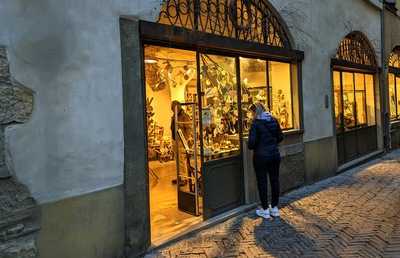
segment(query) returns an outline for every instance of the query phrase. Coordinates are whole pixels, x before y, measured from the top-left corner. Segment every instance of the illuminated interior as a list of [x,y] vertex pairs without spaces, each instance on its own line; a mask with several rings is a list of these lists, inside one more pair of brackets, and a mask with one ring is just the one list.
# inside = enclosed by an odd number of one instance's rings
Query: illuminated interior
[[[152,46],[145,46],[145,65],[147,112],[147,129],[149,182],[151,223],[151,236],[153,242],[161,241],[169,238],[202,221],[200,211],[200,198],[194,198],[196,180],[194,170],[195,157],[188,149],[193,149],[195,133],[197,124],[193,124],[193,106],[183,104],[192,102],[196,95],[197,80],[196,61],[196,52]],[[171,105],[175,101],[180,101],[182,109],[174,115],[175,108]],[[189,200],[184,199],[186,196]]]
[[264,105],[278,120],[282,129],[287,130],[294,128],[294,116],[292,100],[293,96],[291,78],[290,64],[281,62],[270,61],[258,59],[244,58],[241,57],[240,60],[242,96],[243,128],[244,133],[248,132],[252,119],[251,114],[248,109],[251,103],[258,101],[264,104]]
[[334,89],[335,113],[335,119],[336,127],[340,132],[343,126],[344,130],[351,130],[358,127],[371,126],[376,124],[375,110],[374,79],[373,75],[362,73],[346,72],[334,71],[333,75]]
[[389,60],[389,74],[388,78],[389,86],[389,100],[390,116],[392,121],[399,120],[400,118],[400,47],[396,47],[392,53],[391,54]]
[[[256,101],[261,101],[278,119],[283,129],[294,129],[293,99],[290,64],[266,60],[232,57],[151,45],[145,45],[144,57],[146,86],[147,134],[150,204],[152,241],[156,242],[168,239],[202,221],[202,201],[203,197],[202,172],[202,162],[208,162],[240,154],[240,141],[241,129],[247,133],[251,120],[249,113],[249,106]],[[240,107],[244,119],[240,120]],[[241,107],[238,100],[241,93]],[[241,83],[237,82],[240,75]],[[241,120],[243,127],[239,126]]]

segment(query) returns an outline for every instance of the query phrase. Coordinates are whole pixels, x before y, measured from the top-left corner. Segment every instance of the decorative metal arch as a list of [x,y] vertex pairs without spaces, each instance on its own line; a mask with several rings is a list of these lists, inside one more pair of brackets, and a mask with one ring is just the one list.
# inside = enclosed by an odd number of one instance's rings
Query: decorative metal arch
[[336,54],[336,59],[354,64],[366,65],[368,66],[377,67],[377,64],[374,50],[370,43],[363,33],[355,31],[357,32],[352,32],[345,37],[340,43],[339,47]]
[[394,48],[389,57],[389,64],[388,62],[389,67],[400,69],[400,46],[398,46]]
[[291,47],[288,35],[281,19],[275,10],[264,0],[163,0],[163,4],[159,16],[158,22],[164,24],[182,27],[188,29],[237,39],[247,41],[278,47],[290,49]]

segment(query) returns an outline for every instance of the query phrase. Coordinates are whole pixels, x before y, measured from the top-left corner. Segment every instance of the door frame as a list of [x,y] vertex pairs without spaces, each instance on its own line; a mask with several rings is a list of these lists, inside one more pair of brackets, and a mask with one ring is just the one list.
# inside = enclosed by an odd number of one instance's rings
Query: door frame
[[[365,155],[368,155],[368,153],[360,153],[359,148],[359,139],[358,135],[362,131],[374,129],[375,132],[374,137],[374,149],[377,150],[378,146],[378,133],[377,129],[378,125],[377,112],[377,93],[376,91],[377,83],[376,79],[378,75],[378,69],[373,67],[357,64],[350,64],[336,59],[332,59],[331,68],[331,92],[333,105],[331,111],[332,109],[333,128],[336,140],[337,154],[338,165],[340,166],[352,161]],[[368,74],[373,76],[374,100],[374,110],[375,124],[370,126],[364,126],[358,127],[356,126],[350,130],[346,132],[344,127],[343,100],[343,72],[352,73],[354,82],[356,73],[364,74],[364,75]],[[342,113],[340,118],[341,124],[340,132],[339,133],[336,125],[335,106],[336,105],[334,96],[335,92],[334,77],[334,72],[340,72],[340,87],[342,107]],[[357,151],[355,156],[348,159],[346,159],[346,138],[351,137],[350,134],[355,134],[354,139],[355,137]],[[343,149],[343,161],[341,164],[340,159],[341,155],[340,153],[341,149]],[[343,144],[342,148],[339,148],[339,137]],[[357,110],[355,110],[355,119],[357,119]],[[370,154],[375,150],[369,150]],[[355,81],[353,86],[355,89]],[[367,100],[364,104],[367,105]],[[364,88],[365,86],[365,80],[364,82]]]
[[272,61],[284,61],[296,66],[298,91],[299,132],[303,130],[302,97],[302,62],[305,53],[301,51],[269,46],[210,34],[196,31],[191,31],[183,28],[155,23],[142,21],[130,16],[120,16],[121,55],[122,84],[123,94],[123,115],[124,159],[123,188],[125,235],[125,247],[124,252],[126,256],[135,256],[145,253],[151,245],[150,216],[147,164],[147,143],[144,84],[144,72],[143,59],[144,53],[143,44],[151,44],[190,50],[198,50],[202,48],[213,48],[221,54],[228,54],[234,52],[242,57],[266,58]]

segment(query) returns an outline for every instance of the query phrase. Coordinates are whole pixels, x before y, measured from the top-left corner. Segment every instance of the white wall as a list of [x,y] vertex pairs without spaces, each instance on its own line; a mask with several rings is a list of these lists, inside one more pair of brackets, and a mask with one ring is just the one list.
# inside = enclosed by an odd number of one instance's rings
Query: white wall
[[35,91],[35,103],[33,117],[29,123],[10,127],[6,133],[15,174],[23,183],[27,184],[34,196],[41,202],[52,201],[121,184],[123,180],[123,128],[122,95],[119,19],[120,15],[133,15],[152,20],[157,12],[154,8],[159,6],[159,0],[117,0],[112,1],[100,0],[53,0],[2,0],[0,4],[0,44],[8,46],[12,73],[18,80]]
[[331,59],[335,54],[340,42],[346,35],[352,31],[360,31],[364,33],[374,46],[377,56],[378,63],[380,63],[381,42],[380,9],[374,5],[365,0],[274,0],[269,0],[283,17],[287,24],[296,44],[295,48],[305,51],[305,58],[303,64],[303,101],[304,123],[305,130],[304,139],[306,142],[326,137],[333,136],[332,107],[325,109],[325,94],[330,97],[331,106],[333,102],[331,91],[332,85],[330,66]]

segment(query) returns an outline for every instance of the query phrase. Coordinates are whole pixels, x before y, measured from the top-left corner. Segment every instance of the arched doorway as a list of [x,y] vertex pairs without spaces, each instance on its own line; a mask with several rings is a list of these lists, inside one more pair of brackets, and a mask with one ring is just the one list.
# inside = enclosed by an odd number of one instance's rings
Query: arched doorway
[[157,23],[140,21],[140,27],[145,81],[143,86],[147,105],[147,156],[149,180],[150,217],[153,240],[169,238],[189,228],[194,224],[235,208],[244,204],[243,154],[243,138],[247,134],[250,122],[248,108],[254,101],[261,101],[277,116],[283,129],[289,131],[300,129],[299,65],[303,58],[303,52],[292,49],[292,43],[286,26],[278,14],[268,2],[251,0],[168,0],[163,3]]
[[389,103],[390,119],[392,132],[391,135],[391,147],[396,148],[400,147],[400,136],[398,130],[400,119],[400,46],[396,46],[390,54],[388,64],[389,68],[388,75],[388,81]]
[[376,150],[377,144],[376,109],[375,104],[376,100],[375,91],[375,77],[378,69],[374,51],[367,38],[360,32],[352,32],[343,39],[340,44],[335,57],[332,61],[333,73],[333,81],[334,103],[335,125],[337,138],[338,160],[339,165],[343,164],[363,156]]

